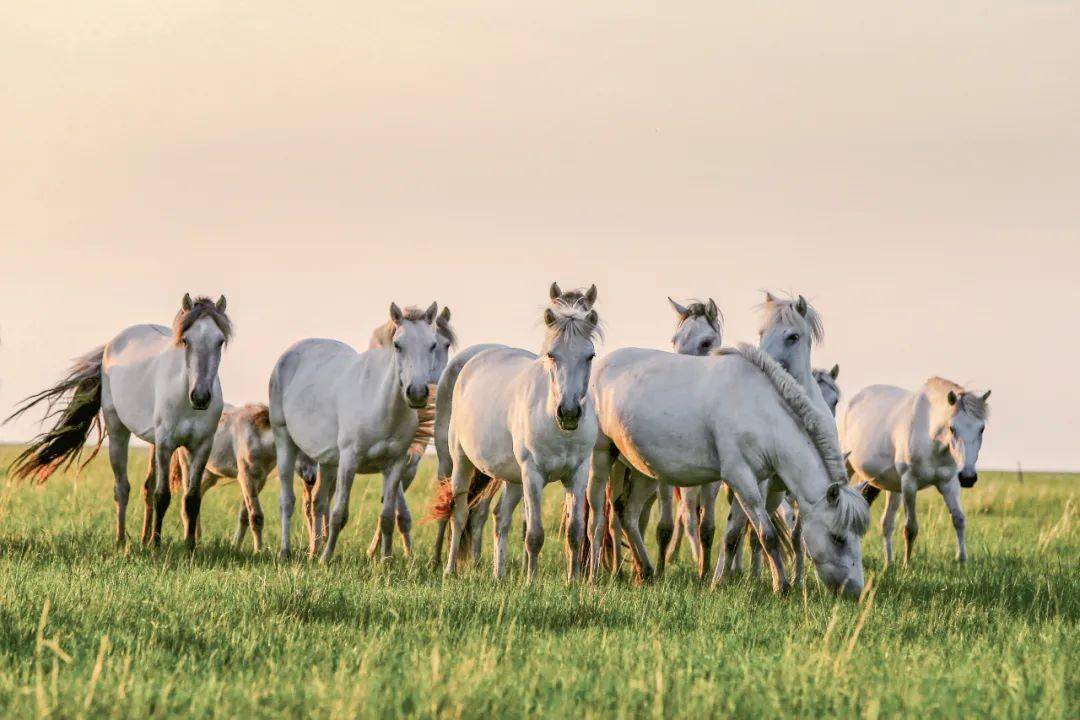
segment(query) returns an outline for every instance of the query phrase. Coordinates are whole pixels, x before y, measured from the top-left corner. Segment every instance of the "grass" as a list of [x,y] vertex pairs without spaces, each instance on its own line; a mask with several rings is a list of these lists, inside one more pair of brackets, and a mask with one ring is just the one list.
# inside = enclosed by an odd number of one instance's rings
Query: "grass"
[[[940,499],[931,489],[920,496],[921,530],[914,568],[882,568],[880,533],[874,528],[865,540],[866,569],[874,584],[861,603],[836,601],[813,583],[782,599],[771,595],[764,581],[742,580],[713,594],[694,581],[686,553],[664,579],[649,588],[614,580],[595,588],[564,584],[562,550],[553,532],[559,499],[554,485],[546,498],[549,531],[539,583],[526,588],[520,574],[521,543],[512,544],[512,575],[502,584],[491,581],[487,563],[447,582],[427,566],[434,526],[421,524],[415,530],[419,560],[374,564],[364,557],[378,502],[377,483],[357,479],[352,517],[332,566],[320,567],[229,548],[237,492],[235,485],[211,491],[203,508],[204,541],[193,557],[184,552],[175,502],[165,547],[114,549],[111,475],[102,454],[80,477],[56,477],[43,487],[13,486],[0,473],[0,716],[111,717],[364,716],[699,716],[925,716],[1078,717],[1080,585],[1076,476],[985,473],[976,488],[965,491],[970,559],[964,567],[953,562],[953,528]],[[415,515],[421,515],[433,481],[428,460],[409,495]],[[270,547],[277,544],[276,484],[263,493]],[[140,523],[140,499],[133,497],[128,531]],[[294,540],[304,545],[300,517],[294,519]],[[145,467],[144,450],[134,450],[133,467]],[[0,447],[3,468],[17,449]]]

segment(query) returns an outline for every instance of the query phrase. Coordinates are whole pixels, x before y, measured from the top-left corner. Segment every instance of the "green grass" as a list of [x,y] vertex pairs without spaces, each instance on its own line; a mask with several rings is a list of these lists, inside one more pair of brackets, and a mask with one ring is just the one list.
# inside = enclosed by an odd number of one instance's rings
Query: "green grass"
[[[434,526],[420,523],[415,538],[420,560],[373,564],[363,556],[376,514],[377,483],[358,478],[351,521],[331,567],[312,566],[300,558],[282,565],[269,553],[234,552],[228,545],[237,494],[235,485],[213,490],[203,507],[204,540],[193,558],[182,549],[176,502],[161,551],[113,548],[112,477],[102,454],[75,483],[69,474],[42,487],[12,486],[0,473],[0,716],[234,717],[243,716],[617,716],[935,716],[1078,717],[1080,557],[1075,476],[1028,474],[1022,485],[1010,474],[985,473],[975,489],[964,491],[971,561],[956,565],[951,523],[936,492],[920,494],[921,527],[915,567],[882,569],[877,527],[866,537],[866,567],[874,585],[861,604],[834,600],[811,581],[806,590],[774,598],[763,581],[742,580],[715,593],[701,588],[692,577],[687,550],[665,579],[647,588],[616,580],[594,588],[564,584],[562,551],[554,532],[559,492],[548,489],[548,532],[540,583],[526,588],[520,574],[521,542],[512,543],[511,576],[502,584],[491,581],[487,563],[447,582],[427,567]],[[409,496],[415,515],[423,514],[432,481],[429,461]],[[263,494],[270,547],[278,543],[276,481]],[[134,491],[128,530],[141,523],[141,500]],[[16,449],[0,447],[0,462],[5,468]],[[146,456],[138,450],[132,464],[140,476]],[[303,547],[301,520],[296,517],[293,538]]]

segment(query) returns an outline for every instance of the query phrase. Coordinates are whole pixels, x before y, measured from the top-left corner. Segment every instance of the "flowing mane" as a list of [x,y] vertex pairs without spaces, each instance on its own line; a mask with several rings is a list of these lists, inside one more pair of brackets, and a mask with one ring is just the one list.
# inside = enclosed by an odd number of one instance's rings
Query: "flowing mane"
[[184,334],[199,320],[205,317],[212,319],[224,336],[226,345],[232,337],[233,329],[231,321],[223,310],[219,310],[215,302],[207,297],[203,296],[195,298],[189,310],[180,310],[174,319],[172,331],[173,344],[179,345]]
[[956,406],[958,411],[965,412],[982,421],[986,421],[989,416],[990,409],[988,401],[982,395],[966,389],[957,383],[941,377],[936,376],[931,378],[923,385],[929,394],[944,398],[951,392],[955,393],[957,400]]
[[699,317],[704,319],[717,333],[722,335],[725,319],[721,311],[717,308],[715,318],[710,317],[708,305],[703,301],[693,298],[685,308],[685,314],[680,314],[678,322],[676,326],[677,329],[692,318]]
[[[782,324],[803,328],[805,332],[808,332],[815,343],[821,343],[825,337],[822,322],[819,314],[804,298],[800,297],[796,299],[775,297],[770,293],[766,293],[766,299],[758,308],[762,315],[762,330],[775,325]],[[799,312],[800,301],[805,308],[805,314]]]

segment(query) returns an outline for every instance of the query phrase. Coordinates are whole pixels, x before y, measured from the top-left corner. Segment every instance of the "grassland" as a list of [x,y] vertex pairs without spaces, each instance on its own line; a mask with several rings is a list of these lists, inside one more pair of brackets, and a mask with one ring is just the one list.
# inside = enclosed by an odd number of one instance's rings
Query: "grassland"
[[[493,583],[486,563],[446,582],[427,566],[434,526],[420,524],[416,533],[420,560],[373,564],[363,556],[375,514],[378,484],[358,479],[351,523],[332,567],[320,567],[229,548],[237,492],[235,486],[213,490],[204,506],[204,541],[193,558],[183,550],[177,516],[169,522],[169,542],[158,551],[113,548],[111,476],[102,455],[79,478],[57,477],[43,488],[13,486],[0,474],[0,716],[111,717],[367,716],[587,716],[926,716],[1077,717],[1080,669],[1080,533],[1076,524],[1077,476],[985,473],[976,488],[964,492],[971,559],[964,567],[953,562],[952,525],[936,492],[920,495],[922,529],[915,567],[882,569],[879,531],[868,534],[866,567],[874,583],[861,604],[834,600],[814,584],[783,599],[770,595],[764,582],[744,579],[713,594],[695,583],[686,554],[662,581],[644,589],[620,580],[592,588],[564,584],[561,547],[549,531],[540,583],[526,588],[518,571],[521,545],[513,547],[511,579]],[[419,516],[433,482],[428,462],[409,497]],[[278,542],[275,481],[264,492],[270,546]],[[549,527],[554,529],[559,495],[553,486],[547,499]],[[16,449],[0,447],[0,463],[5,468]],[[130,526],[140,522],[137,499],[128,514]],[[133,467],[144,467],[145,456],[136,449]]]

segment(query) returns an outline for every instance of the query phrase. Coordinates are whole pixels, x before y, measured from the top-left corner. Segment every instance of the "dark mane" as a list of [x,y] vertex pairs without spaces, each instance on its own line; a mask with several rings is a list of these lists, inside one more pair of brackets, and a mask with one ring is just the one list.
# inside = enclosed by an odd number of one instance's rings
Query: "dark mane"
[[721,311],[717,307],[717,315],[715,319],[709,318],[708,305],[702,301],[694,299],[685,307],[686,311],[685,315],[681,315],[677,327],[681,327],[688,319],[695,317],[702,317],[719,333],[723,332],[724,317]]
[[200,319],[207,317],[213,320],[225,337],[226,345],[232,337],[233,330],[231,321],[226,314],[218,309],[214,301],[207,297],[198,297],[193,302],[190,310],[181,310],[174,319],[173,328],[173,343],[179,345],[184,334]]

